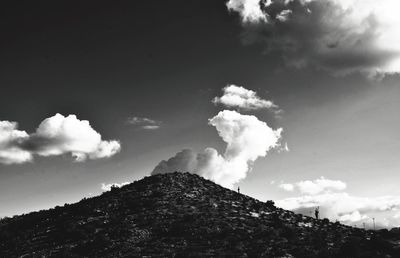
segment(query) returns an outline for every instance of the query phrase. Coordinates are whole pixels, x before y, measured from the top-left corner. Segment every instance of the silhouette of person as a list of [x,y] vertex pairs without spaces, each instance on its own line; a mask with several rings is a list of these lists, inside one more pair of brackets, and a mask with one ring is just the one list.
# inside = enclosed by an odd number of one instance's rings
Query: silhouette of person
[[239,194],[240,192],[240,187],[238,185],[238,189],[237,190]]
[[315,218],[318,219],[319,219],[319,205],[315,210]]

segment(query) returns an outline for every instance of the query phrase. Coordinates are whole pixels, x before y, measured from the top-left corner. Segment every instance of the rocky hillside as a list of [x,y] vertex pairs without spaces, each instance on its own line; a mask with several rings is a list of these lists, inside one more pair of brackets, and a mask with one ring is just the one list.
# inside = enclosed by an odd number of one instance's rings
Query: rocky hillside
[[390,240],[378,232],[366,231],[323,220],[317,220],[275,207],[271,201],[264,203],[252,198],[224,188],[198,176],[187,173],[174,173],[148,177],[121,188],[115,188],[97,197],[86,199],[74,204],[6,219],[0,220],[0,257],[187,257],[326,257],[400,257],[400,253],[394,236]]

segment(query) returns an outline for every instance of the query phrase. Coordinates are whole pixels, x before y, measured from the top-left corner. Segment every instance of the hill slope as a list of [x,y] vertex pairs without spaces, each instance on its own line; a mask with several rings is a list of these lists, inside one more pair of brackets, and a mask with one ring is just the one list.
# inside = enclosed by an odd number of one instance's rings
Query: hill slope
[[45,211],[36,212],[0,221],[0,257],[136,257],[141,256],[160,257],[193,257],[216,256],[252,257],[400,257],[400,253],[392,242],[382,238],[379,233],[357,229],[324,220],[317,220],[275,207],[272,202],[264,203],[222,187],[200,177],[187,173],[174,173],[148,177],[121,188],[116,188],[97,197],[86,199],[74,204]]

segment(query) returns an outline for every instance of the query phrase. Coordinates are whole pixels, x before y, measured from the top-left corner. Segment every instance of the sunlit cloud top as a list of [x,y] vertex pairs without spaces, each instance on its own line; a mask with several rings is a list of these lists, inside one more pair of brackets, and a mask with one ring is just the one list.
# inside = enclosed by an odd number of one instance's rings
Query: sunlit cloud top
[[370,0],[275,0],[266,1],[260,0],[231,0],[227,2],[227,9],[240,15],[244,30],[242,36],[243,42],[247,44],[255,43],[264,45],[267,53],[273,52],[281,54],[281,62],[286,66],[300,68],[311,67],[328,71],[336,75],[345,75],[350,73],[359,72],[371,77],[375,77],[389,73],[398,73],[400,69],[400,17],[398,13],[400,2],[393,0],[374,1]]

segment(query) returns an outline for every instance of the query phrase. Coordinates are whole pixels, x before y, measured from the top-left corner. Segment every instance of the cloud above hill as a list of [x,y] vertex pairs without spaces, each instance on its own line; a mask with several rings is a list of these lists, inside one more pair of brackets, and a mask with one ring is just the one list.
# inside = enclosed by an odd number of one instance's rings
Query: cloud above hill
[[130,184],[130,182],[124,182],[122,183],[108,183],[110,184],[102,183],[101,186],[101,190],[104,191],[109,191],[114,187],[119,188],[126,185]]
[[396,0],[384,0],[378,1],[368,0],[235,0],[229,0],[226,5],[229,11],[239,14],[243,28],[242,38],[243,44],[261,44],[264,48],[266,53],[274,54],[280,56],[280,60],[284,66],[298,68],[310,67],[331,72],[336,75],[344,75],[356,72],[363,73],[371,77],[380,76],[387,73],[398,73],[400,69],[400,17],[397,13],[400,6],[400,2]]
[[280,113],[281,111],[277,105],[270,100],[261,99],[256,92],[245,88],[241,86],[237,86],[232,84],[228,85],[222,89],[223,93],[222,97],[215,97],[212,102],[215,104],[221,104],[229,108],[237,108],[248,111],[251,110],[267,109],[272,111],[276,113]]
[[24,131],[18,130],[18,125],[16,122],[0,121],[0,163],[6,164],[23,163],[28,162],[33,160],[34,155],[47,157],[60,155],[69,154],[73,157],[75,161],[83,161],[87,159],[97,159],[110,157],[120,151],[120,143],[114,140],[108,141],[103,140],[100,134],[93,129],[88,120],[80,120],[74,115],[70,115],[66,117],[60,114],[57,114],[42,121],[34,133],[30,134]]
[[280,184],[279,187],[287,191],[292,191],[296,190],[303,194],[307,194],[312,195],[329,192],[334,191],[340,191],[345,190],[347,186],[346,183],[339,180],[334,180],[326,179],[323,177],[320,178],[315,180],[310,180],[300,181],[292,184],[288,183]]
[[152,175],[157,174],[162,174],[169,173],[177,171],[184,172],[192,172],[196,171],[197,167],[197,155],[193,150],[189,149],[183,149],[183,150],[177,153],[176,154],[176,155],[172,157],[167,160],[163,160],[153,169],[152,174]]
[[372,218],[376,218],[377,225],[384,227],[390,227],[397,226],[400,222],[400,218],[395,214],[399,214],[400,206],[400,196],[362,197],[353,196],[345,192],[341,192],[339,193],[326,193],[315,195],[307,195],[288,198],[276,201],[276,204],[280,207],[305,214],[306,215],[310,215],[314,208],[319,206],[320,208],[321,217],[326,217],[332,220],[338,220],[344,223],[353,225],[354,224],[361,225],[362,222],[368,223],[372,223]]
[[235,111],[224,110],[209,120],[209,124],[215,127],[219,135],[227,145],[225,151],[221,156],[216,149],[210,147],[205,149],[201,152],[197,153],[191,150],[184,150],[178,153],[173,157],[165,161],[161,161],[153,170],[152,174],[168,173],[176,171],[186,171],[193,172],[224,186],[230,188],[236,183],[245,178],[250,169],[253,162],[260,157],[265,157],[270,150],[279,146],[279,141],[281,137],[282,129],[273,130],[266,123],[259,120],[254,116],[250,115],[243,115]]
[[350,225],[356,224],[360,226],[364,223],[370,228],[372,227],[372,218],[376,218],[376,224],[380,227],[392,227],[400,224],[400,196],[363,197],[353,196],[345,192],[347,184],[339,180],[331,180],[323,178],[312,180],[301,181],[293,184],[281,184],[277,186],[291,193],[298,193],[301,195],[276,201],[276,203],[279,207],[307,215],[312,215],[315,208],[320,206],[320,213],[321,217],[325,217],[331,220],[337,220]]

